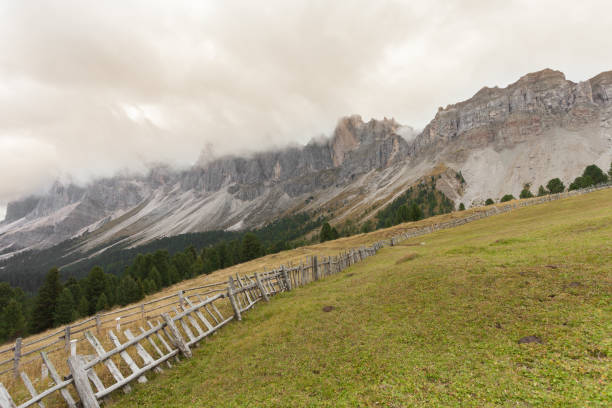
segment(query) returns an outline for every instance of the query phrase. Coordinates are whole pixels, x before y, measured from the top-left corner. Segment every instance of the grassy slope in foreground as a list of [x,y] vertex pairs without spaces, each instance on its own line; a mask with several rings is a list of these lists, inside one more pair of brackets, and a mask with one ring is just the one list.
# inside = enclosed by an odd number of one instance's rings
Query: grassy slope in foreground
[[[130,395],[117,397],[116,406],[479,406],[608,406],[612,401],[611,371],[612,367],[612,205],[612,189],[542,205],[530,207],[404,242],[401,246],[384,249],[380,254],[337,275],[273,299],[269,304],[261,304],[244,316],[244,322],[232,324],[194,350],[194,358],[163,374]],[[517,344],[517,340],[528,335],[538,335],[544,343]],[[321,311],[327,304],[335,307],[330,313]]]

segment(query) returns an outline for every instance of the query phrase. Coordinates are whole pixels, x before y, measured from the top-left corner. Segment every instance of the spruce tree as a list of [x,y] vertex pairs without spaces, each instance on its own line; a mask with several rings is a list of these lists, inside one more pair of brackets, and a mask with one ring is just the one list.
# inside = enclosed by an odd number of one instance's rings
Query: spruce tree
[[335,227],[332,227],[331,232],[331,239],[334,240],[339,238],[339,233]]
[[562,181],[558,178],[554,178],[548,181],[546,188],[547,187],[549,193],[552,194],[562,193],[565,189],[565,187]]
[[[586,167],[583,173],[583,177],[588,177],[592,180],[592,184],[598,184],[609,181],[607,175],[596,165],[593,164]],[[587,187],[589,186],[584,186]]]
[[537,196],[539,197],[547,195],[548,193],[545,188],[541,185],[540,185],[538,189],[538,193]]
[[64,288],[61,293],[58,299],[54,317],[54,322],[56,326],[69,323],[77,317],[78,313],[76,312],[75,303],[73,298],[72,293],[69,288]]
[[98,312],[108,309],[109,307],[106,295],[107,294],[103,293],[98,297],[96,304],[96,308],[95,306],[96,312]]
[[13,339],[17,337],[23,337],[26,333],[26,323],[23,311],[23,306],[17,300],[12,298],[0,313],[1,320],[0,325],[0,339],[5,340]]
[[328,222],[324,222],[321,228],[319,236],[320,238],[320,242],[325,242],[331,239],[331,227],[329,223]]
[[460,203],[459,207],[459,211],[464,211],[465,209],[465,205],[462,203]]
[[520,193],[519,198],[524,199],[533,197],[533,195],[530,190],[528,185],[526,185]]
[[160,289],[163,287],[162,284],[162,279],[160,274],[156,266],[152,266],[151,270],[149,273],[149,279],[151,279],[155,282],[156,289]]
[[77,307],[78,313],[80,317],[85,317],[90,315],[90,306],[88,301],[86,297],[83,295],[79,300]]
[[40,332],[54,326],[54,316],[59,296],[62,290],[62,286],[59,279],[59,270],[56,268],[52,268],[48,273],[43,284],[39,290],[32,313],[31,323],[32,331],[35,332]]
[[98,298],[105,292],[106,286],[106,281],[105,276],[103,269],[99,266],[95,266],[89,273],[87,278],[86,291],[87,297],[90,305],[88,314],[93,314],[98,311],[97,308]]
[[139,284],[131,275],[127,275],[120,281],[119,292],[119,302],[121,305],[125,305],[136,302],[140,300],[144,297],[143,289]]
[[243,237],[241,251],[242,257],[242,261],[245,262],[259,257],[262,253],[262,248],[258,238],[252,233],[248,233]]

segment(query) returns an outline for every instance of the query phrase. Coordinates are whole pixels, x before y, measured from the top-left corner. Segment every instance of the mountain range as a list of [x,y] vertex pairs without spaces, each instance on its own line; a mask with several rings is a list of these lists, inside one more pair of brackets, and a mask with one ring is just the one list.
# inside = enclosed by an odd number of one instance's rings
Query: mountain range
[[348,219],[364,222],[414,183],[433,176],[438,189],[458,205],[478,205],[488,198],[498,199],[507,192],[516,195],[526,183],[536,188],[556,176],[567,182],[579,175],[586,165],[594,163],[607,169],[612,158],[612,70],[578,83],[567,80],[562,72],[547,69],[525,75],[505,88],[483,88],[470,99],[439,109],[432,121],[420,133],[391,119],[363,121],[358,115],[341,118],[330,138],[310,142],[306,145],[259,153],[244,157],[232,156],[211,159],[204,156],[188,170],[179,171],[163,166],[154,167],[146,176],[120,176],[96,180],[84,186],[56,182],[45,195],[27,197],[8,204],[5,220],[0,223],[0,259],[31,249],[47,248],[69,239],[73,240],[72,250],[85,253],[95,248],[100,251],[118,245],[134,247],[162,237],[192,232],[223,229],[232,231],[262,226],[281,216],[306,211],[325,215],[338,225]]

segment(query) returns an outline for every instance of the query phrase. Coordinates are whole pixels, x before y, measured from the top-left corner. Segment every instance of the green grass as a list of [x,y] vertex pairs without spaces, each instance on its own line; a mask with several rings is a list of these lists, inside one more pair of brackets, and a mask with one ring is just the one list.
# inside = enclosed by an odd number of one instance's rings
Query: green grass
[[[243,322],[230,324],[195,350],[194,358],[158,376],[148,384],[136,386],[132,395],[114,397],[116,406],[182,407],[187,406],[262,407],[425,406],[524,407],[611,406],[612,400],[612,189],[543,205],[531,207],[409,240],[402,245],[387,249],[340,274],[276,297],[268,304],[261,303],[245,315]],[[520,337],[537,335],[544,343],[517,344]],[[332,312],[323,312],[323,306],[334,306]]]

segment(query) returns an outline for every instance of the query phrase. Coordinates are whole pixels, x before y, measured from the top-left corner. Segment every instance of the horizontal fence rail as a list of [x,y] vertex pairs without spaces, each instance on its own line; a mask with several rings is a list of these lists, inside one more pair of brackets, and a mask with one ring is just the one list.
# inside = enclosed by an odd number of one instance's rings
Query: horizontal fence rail
[[[338,273],[353,265],[374,255],[385,246],[394,246],[404,240],[436,231],[462,225],[480,219],[524,207],[611,187],[612,182],[590,188],[529,199],[483,209],[466,217],[418,228],[413,228],[365,247],[350,249],[335,256],[323,257],[312,256],[307,264],[280,267],[259,273],[230,276],[226,282],[218,282],[179,291],[173,295],[166,296],[136,305],[100,314],[27,342],[18,338],[13,346],[0,351],[0,367],[9,365],[3,372],[14,371],[13,387],[18,389],[20,382],[31,397],[19,404],[15,403],[6,387],[0,382],[0,408],[23,408],[37,405],[44,408],[43,398],[55,398],[72,408],[79,405],[86,408],[99,407],[100,402],[114,391],[130,392],[132,382],[146,383],[148,371],[159,372],[184,358],[191,358],[193,347],[233,320],[241,321],[242,315],[261,301],[269,302],[271,297]],[[41,362],[41,375],[33,383],[22,367],[34,361]],[[60,375],[49,355],[61,350],[65,352],[58,360],[67,367],[65,376]],[[77,354],[78,342],[83,352],[88,354]],[[24,356],[36,355],[29,360],[21,361]],[[148,325],[134,327],[135,322]],[[45,389],[38,392],[34,384]],[[112,347],[106,352],[105,345]],[[105,329],[107,338],[102,337]]]

